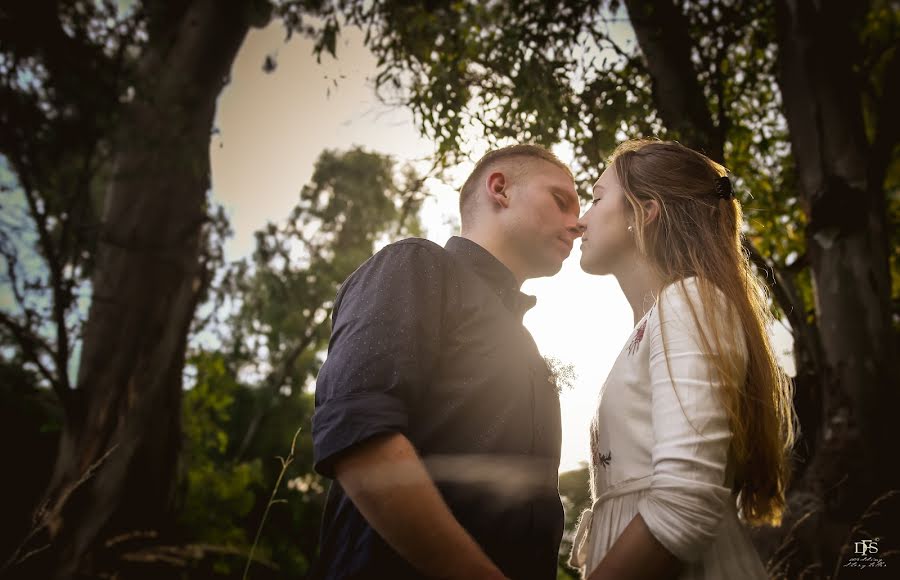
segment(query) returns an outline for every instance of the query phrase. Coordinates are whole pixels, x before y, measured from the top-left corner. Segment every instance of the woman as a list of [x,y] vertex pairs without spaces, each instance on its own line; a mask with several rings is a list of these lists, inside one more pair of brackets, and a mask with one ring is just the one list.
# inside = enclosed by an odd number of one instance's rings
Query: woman
[[634,311],[635,328],[609,374],[591,428],[590,484],[594,504],[581,518],[570,563],[583,569],[588,580],[639,578],[719,579],[766,578],[765,570],[749,538],[746,525],[779,525],[785,506],[785,491],[789,478],[789,453],[795,433],[790,383],[776,363],[765,329],[769,316],[764,290],[752,273],[741,246],[741,210],[723,166],[675,142],[635,141],[621,145],[594,187],[592,205],[578,222],[583,231],[581,267],[590,274],[614,274]]

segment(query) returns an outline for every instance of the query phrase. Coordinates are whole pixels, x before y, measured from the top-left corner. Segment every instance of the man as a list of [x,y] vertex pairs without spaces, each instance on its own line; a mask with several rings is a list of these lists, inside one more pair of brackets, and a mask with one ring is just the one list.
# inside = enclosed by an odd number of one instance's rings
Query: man
[[559,399],[547,368],[521,318],[536,301],[518,290],[525,279],[557,274],[579,234],[579,204],[571,171],[548,151],[532,145],[517,145],[488,153],[478,163],[460,192],[461,237],[452,237],[444,247],[422,239],[407,239],[387,246],[355,271],[340,288],[335,302],[329,354],[317,379],[313,435],[316,471],[334,480],[325,507],[319,557],[312,578],[555,579],[564,516],[557,489],[561,438]]

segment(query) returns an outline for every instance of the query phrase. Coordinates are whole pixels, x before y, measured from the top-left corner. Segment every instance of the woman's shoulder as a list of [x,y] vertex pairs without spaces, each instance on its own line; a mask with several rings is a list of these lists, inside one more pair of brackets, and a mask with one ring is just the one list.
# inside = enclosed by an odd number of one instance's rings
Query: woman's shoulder
[[738,350],[744,351],[744,334],[737,308],[734,302],[717,286],[698,277],[692,276],[674,282],[666,286],[660,293],[657,304],[658,309],[657,322],[654,330],[659,331],[661,326],[675,328],[693,334],[699,331],[708,336],[716,335],[728,343],[735,345]]
[[730,301],[724,293],[715,284],[702,280],[697,276],[692,276],[674,281],[668,284],[660,291],[658,303],[662,303],[666,306],[673,306],[680,309],[703,308],[702,294],[705,290],[710,292],[714,301],[713,305],[717,308],[728,308],[732,306]]
[[659,295],[657,302],[658,314],[657,318],[659,322],[670,320],[683,322],[698,321],[705,327],[713,321],[723,321],[726,326],[739,327],[737,312],[734,302],[729,299],[725,293],[714,284],[703,280],[696,276],[691,276],[673,282],[665,286]]

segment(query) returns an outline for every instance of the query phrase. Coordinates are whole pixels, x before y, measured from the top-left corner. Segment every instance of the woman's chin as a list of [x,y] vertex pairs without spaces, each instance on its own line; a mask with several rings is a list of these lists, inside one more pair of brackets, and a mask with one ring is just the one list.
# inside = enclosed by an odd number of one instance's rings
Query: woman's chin
[[580,262],[580,267],[585,273],[593,275],[606,275],[610,273],[603,265],[591,260],[582,254]]

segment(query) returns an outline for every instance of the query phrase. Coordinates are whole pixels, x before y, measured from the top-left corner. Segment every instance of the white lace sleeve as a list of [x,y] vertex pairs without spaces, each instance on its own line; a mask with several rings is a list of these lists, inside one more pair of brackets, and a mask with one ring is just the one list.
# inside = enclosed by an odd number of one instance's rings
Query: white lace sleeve
[[[647,330],[650,352],[650,370],[654,443],[652,450],[652,475],[650,489],[639,502],[638,509],[651,532],[670,552],[683,561],[697,560],[714,537],[727,503],[734,501],[729,488],[724,486],[731,432],[725,408],[715,393],[722,385],[715,377],[711,357],[704,354],[688,301],[692,303],[705,329],[707,324],[701,309],[696,279],[687,279],[686,284],[687,298],[678,283],[668,287],[661,293],[656,312],[652,313]],[[746,349],[739,325],[734,325],[741,360],[746,361]],[[724,312],[728,300],[719,292],[720,303]],[[667,346],[668,366],[663,346],[663,335]]]

